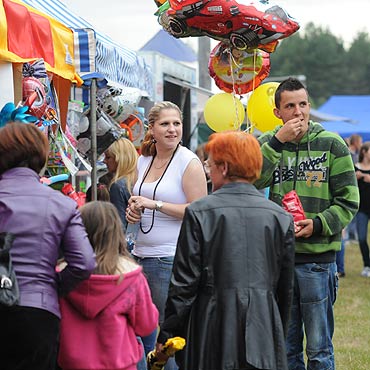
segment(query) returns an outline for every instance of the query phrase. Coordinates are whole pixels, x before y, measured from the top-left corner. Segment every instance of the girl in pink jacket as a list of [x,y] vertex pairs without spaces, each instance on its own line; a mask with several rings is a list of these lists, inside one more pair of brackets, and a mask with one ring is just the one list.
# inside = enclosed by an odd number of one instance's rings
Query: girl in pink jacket
[[95,201],[86,204],[80,210],[90,241],[96,254],[97,267],[94,273],[65,298],[61,299],[61,331],[58,361],[63,370],[78,369],[136,370],[136,365],[143,356],[142,346],[137,340],[136,336],[145,336],[151,333],[158,325],[158,312],[152,301],[149,288],[141,267],[134,262],[127,251],[125,238],[122,230],[121,221],[116,209],[111,203]]

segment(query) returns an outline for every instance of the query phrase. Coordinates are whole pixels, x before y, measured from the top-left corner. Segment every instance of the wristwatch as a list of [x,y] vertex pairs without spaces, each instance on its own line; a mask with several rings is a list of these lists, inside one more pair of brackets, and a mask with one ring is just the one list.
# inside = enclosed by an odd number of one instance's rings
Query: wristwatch
[[159,201],[161,200],[157,201],[156,201],[155,205],[155,209],[156,211],[160,211],[162,209],[163,205],[163,201]]

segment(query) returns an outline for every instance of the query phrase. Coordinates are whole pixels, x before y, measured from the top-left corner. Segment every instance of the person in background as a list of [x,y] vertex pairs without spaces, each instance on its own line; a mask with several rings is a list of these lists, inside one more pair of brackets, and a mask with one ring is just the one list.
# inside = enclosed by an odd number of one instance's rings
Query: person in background
[[369,246],[367,241],[368,235],[368,224],[370,216],[370,142],[365,142],[360,149],[358,161],[355,165],[356,174],[360,195],[360,203],[359,210],[356,216],[356,223],[359,243],[364,267],[361,273],[362,276],[370,278],[370,261]]
[[363,143],[363,140],[361,136],[357,134],[352,134],[349,139],[349,148],[351,156],[353,163],[357,163],[359,159],[359,155],[361,147]]
[[[110,202],[110,195],[109,190],[107,185],[99,182],[97,185],[97,200],[103,201]],[[91,187],[89,187],[86,192],[86,203],[91,202],[92,200],[92,193],[91,195],[92,190]]]
[[341,249],[338,251],[336,251],[336,258],[337,272],[337,276],[340,278],[345,277],[345,259],[344,261],[345,253],[345,235],[346,229],[343,229],[342,234],[341,245]]
[[[355,164],[358,163],[359,158],[359,154],[361,146],[362,146],[363,140],[361,136],[357,134],[352,134],[349,138],[349,147],[353,163]],[[347,241],[358,241],[357,226],[357,217],[354,217],[350,223],[349,223],[345,229],[345,233],[344,235],[345,237],[344,246]]]
[[[16,122],[11,122],[0,129],[0,232],[11,232],[15,237],[11,251],[12,261],[19,287],[20,299],[18,305],[7,307],[0,305],[0,325],[1,329],[0,350],[1,370],[25,369],[30,370],[50,370],[55,368],[59,333],[60,310],[58,296],[66,295],[79,283],[90,276],[96,265],[94,253],[87,236],[76,202],[57,191],[41,183],[39,175],[46,164],[49,148],[46,136],[35,125]],[[68,266],[61,272],[55,271],[60,249]]]
[[[203,163],[207,160],[208,156],[206,152],[205,151],[205,147],[206,143],[202,143],[196,148],[195,152],[199,159],[200,159],[201,163]],[[207,182],[207,192],[209,195],[212,191],[212,183],[207,173],[205,173]]]
[[253,182],[259,177],[262,165],[262,156],[258,142],[251,134],[235,131],[212,134],[206,146],[209,156],[205,164],[213,185],[213,194],[194,202],[186,209],[178,241],[164,319],[157,342],[158,353],[167,339],[174,336],[183,336],[186,340],[184,351],[179,351],[176,355],[181,370],[206,369],[218,370],[231,369],[287,369],[285,338],[293,292],[294,262],[294,227],[292,217],[280,207],[268,200],[253,186]]
[[[336,252],[336,260],[338,275],[338,277],[345,277],[345,252],[346,244],[351,241],[358,241],[356,221],[357,217],[356,215],[347,226],[343,229],[342,234],[341,249]],[[354,134],[347,138],[344,139],[346,143],[350,150],[351,157],[354,164],[358,162],[358,156],[362,143],[362,138],[359,134]]]
[[275,93],[275,115],[282,120],[283,125],[261,135],[259,139],[264,160],[261,178],[255,183],[258,188],[270,187],[270,198],[281,206],[286,194],[294,190],[300,199],[306,218],[297,221],[295,264],[295,273],[294,294],[287,340],[287,349],[289,369],[300,370],[306,369],[303,353],[304,331],[306,338],[307,369],[315,369],[320,370],[335,369],[334,350],[332,340],[334,329],[334,317],[333,306],[336,299],[338,281],[336,274],[335,252],[341,248],[341,234],[343,229],[352,219],[357,211],[359,203],[359,194],[352,160],[347,146],[338,135],[327,131],[319,124],[309,120],[310,106],[308,92],[299,79],[289,78],[280,83]]
[[116,207],[120,215],[124,230],[126,230],[127,222],[125,215],[126,209],[128,205],[128,201],[131,195],[132,189],[137,177],[137,162],[138,154],[134,145],[131,141],[125,138],[121,138],[114,142],[105,152],[104,162],[106,165],[109,173],[113,174],[113,177],[109,185],[110,200]]
[[[166,101],[155,104],[148,113],[149,128],[141,147],[141,155],[138,161],[138,179],[135,184],[126,214],[129,223],[140,222],[140,226],[135,246],[132,252],[133,256],[142,266],[149,283],[153,300],[159,311],[161,324],[164,316],[164,310],[176,247],[177,240],[185,208],[193,201],[207,195],[206,178],[202,164],[196,154],[180,144],[183,132],[182,113],[178,106],[171,102]],[[149,338],[144,338],[143,342],[147,353],[154,349],[156,332]],[[166,365],[167,370],[176,367],[172,358]]]
[[134,369],[143,356],[143,348],[135,336],[144,336],[151,333],[158,326],[158,311],[152,301],[149,288],[141,267],[132,259],[127,250],[125,239],[117,209],[110,202],[93,201],[81,207],[81,213],[89,238],[97,257],[97,266],[90,278],[79,285],[77,289],[61,300],[61,310],[62,314],[59,356],[58,362],[62,369],[105,369],[113,370]]

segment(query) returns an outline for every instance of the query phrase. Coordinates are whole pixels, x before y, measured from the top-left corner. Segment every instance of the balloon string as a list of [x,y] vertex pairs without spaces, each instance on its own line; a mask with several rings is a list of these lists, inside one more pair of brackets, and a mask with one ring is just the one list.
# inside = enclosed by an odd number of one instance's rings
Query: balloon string
[[253,54],[253,74],[252,87],[252,91],[254,91],[255,87],[255,79],[256,71],[257,57],[257,53],[256,49],[254,49]]
[[236,86],[234,78],[234,73],[233,64],[234,62],[237,67],[238,65],[233,56],[230,48],[226,49],[229,55],[229,61],[231,76],[232,80],[233,92],[232,94],[235,111],[234,130],[238,129],[241,125],[240,121],[239,123],[238,106],[236,102],[236,94],[237,94],[236,90]]
[[[255,48],[253,51],[253,72],[252,89],[252,93],[253,93],[256,87],[255,84],[255,80],[257,59],[257,51]],[[245,131],[251,131],[254,126],[254,124],[248,119],[247,118],[248,126]],[[248,107],[247,108],[248,110]]]

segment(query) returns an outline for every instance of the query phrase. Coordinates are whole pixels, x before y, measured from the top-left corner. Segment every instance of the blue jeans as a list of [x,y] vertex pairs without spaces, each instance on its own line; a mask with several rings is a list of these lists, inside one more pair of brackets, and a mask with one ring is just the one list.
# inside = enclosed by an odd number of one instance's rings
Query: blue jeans
[[353,239],[357,240],[358,239],[357,224],[357,217],[355,216],[347,226],[346,228],[347,232],[347,238],[349,239]]
[[337,271],[340,273],[345,273],[344,263],[345,251],[345,243],[343,238],[342,237],[341,244],[341,250],[337,251],[336,253],[336,257]]
[[356,216],[356,221],[357,229],[359,244],[363,260],[364,267],[368,266],[369,267],[370,267],[370,263],[369,248],[367,240],[368,232],[368,228],[369,216],[365,213],[359,211]]
[[297,264],[295,267],[295,281],[293,301],[287,339],[287,350],[289,370],[305,370],[303,351],[303,340],[305,331],[307,344],[306,348],[306,352],[308,360],[307,367],[308,370],[335,370],[334,353],[332,339],[334,331],[334,318],[333,307],[336,297],[338,286],[338,282],[336,274],[336,262],[332,263],[317,263]]
[[[139,370],[147,370],[147,365],[145,351],[143,355],[143,356],[139,362],[138,361],[136,369]],[[140,337],[137,337],[138,341],[143,345],[142,340]]]
[[[169,256],[167,257],[155,257],[141,258],[134,256],[137,262],[141,264],[143,268],[143,271],[147,279],[150,288],[153,301],[159,312],[159,323],[161,324],[164,319],[164,314],[170,280],[171,276],[174,257]],[[153,333],[146,337],[142,338],[144,346],[145,354],[154,349],[156,341],[157,331],[156,329]],[[165,370],[178,370],[174,358],[170,358],[165,366]]]

